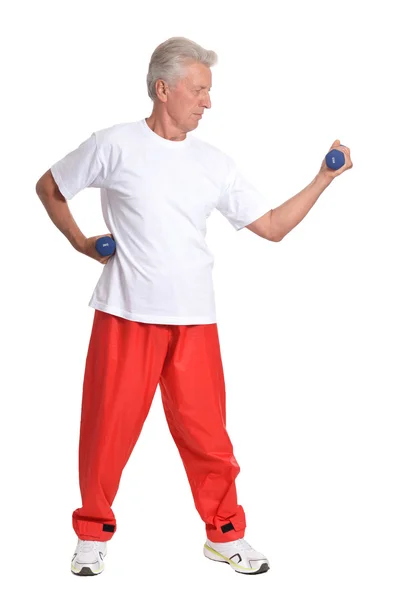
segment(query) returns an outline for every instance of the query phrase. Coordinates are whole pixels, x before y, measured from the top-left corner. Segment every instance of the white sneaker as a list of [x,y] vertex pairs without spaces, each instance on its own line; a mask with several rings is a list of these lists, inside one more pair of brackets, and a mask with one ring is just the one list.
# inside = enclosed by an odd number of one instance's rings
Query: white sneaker
[[78,538],[78,541],[75,553],[72,558],[71,567],[72,574],[83,576],[88,576],[100,574],[104,569],[104,562],[103,560],[107,553],[106,542],[87,540],[82,540]]
[[236,572],[246,574],[255,574],[267,572],[270,567],[269,563],[266,557],[260,553],[256,551],[246,542],[244,538],[230,542],[214,543],[207,539],[204,545],[204,555],[210,559],[219,562],[224,562],[230,565]]

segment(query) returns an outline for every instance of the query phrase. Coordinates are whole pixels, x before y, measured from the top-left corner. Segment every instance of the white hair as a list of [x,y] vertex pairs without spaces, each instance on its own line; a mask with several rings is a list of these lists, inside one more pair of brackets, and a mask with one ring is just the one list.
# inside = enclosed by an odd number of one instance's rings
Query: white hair
[[172,37],[159,45],[154,51],[151,57],[147,78],[147,88],[149,97],[154,101],[157,99],[155,84],[158,79],[162,79],[173,89],[179,80],[184,77],[185,68],[194,62],[198,62],[210,67],[214,66],[217,62],[218,58],[217,54],[211,50],[207,50],[198,44],[184,37]]

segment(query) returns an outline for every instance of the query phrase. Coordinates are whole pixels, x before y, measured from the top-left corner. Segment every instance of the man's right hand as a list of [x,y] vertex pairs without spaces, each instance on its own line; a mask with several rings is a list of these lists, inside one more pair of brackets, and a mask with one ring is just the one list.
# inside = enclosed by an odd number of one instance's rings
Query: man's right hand
[[88,238],[86,238],[80,250],[82,253],[94,259],[103,264],[106,264],[113,255],[105,256],[100,255],[97,251],[95,247],[96,242],[99,238],[106,237],[111,237],[113,240],[113,236],[110,234],[102,234],[104,235],[95,236]]

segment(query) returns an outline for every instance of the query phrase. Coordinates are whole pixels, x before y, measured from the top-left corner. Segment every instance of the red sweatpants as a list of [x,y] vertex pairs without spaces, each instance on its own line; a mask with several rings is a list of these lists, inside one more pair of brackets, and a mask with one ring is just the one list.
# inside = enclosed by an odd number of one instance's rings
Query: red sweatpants
[[231,541],[244,536],[246,523],[243,509],[237,502],[235,479],[241,469],[234,458],[232,445],[226,430],[225,385],[216,323],[200,325],[180,325],[150,324],[127,320],[102,311],[95,310],[84,376],[79,451],[79,479],[83,506],[72,513],[73,527],[79,538],[104,541],[110,540],[116,530],[116,520],[111,507],[118,489],[122,472],[138,439],[152,402],[158,383],[168,425],[183,462],[198,513],[206,525],[206,535],[213,542]]

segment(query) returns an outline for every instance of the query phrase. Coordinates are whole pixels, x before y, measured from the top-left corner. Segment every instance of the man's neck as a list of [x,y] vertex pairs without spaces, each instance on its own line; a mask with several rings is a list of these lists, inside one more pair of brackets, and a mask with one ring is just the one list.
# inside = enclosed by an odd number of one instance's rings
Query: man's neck
[[186,133],[182,131],[173,123],[169,117],[165,118],[166,117],[158,116],[154,113],[150,116],[145,119],[148,126],[155,133],[160,136],[168,140],[175,141],[183,141],[186,137]]

